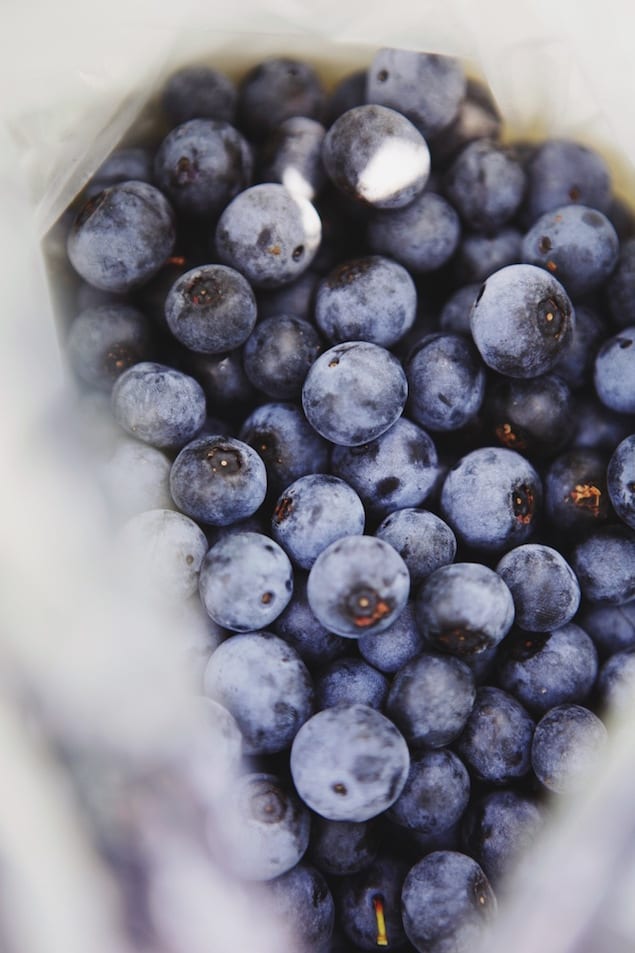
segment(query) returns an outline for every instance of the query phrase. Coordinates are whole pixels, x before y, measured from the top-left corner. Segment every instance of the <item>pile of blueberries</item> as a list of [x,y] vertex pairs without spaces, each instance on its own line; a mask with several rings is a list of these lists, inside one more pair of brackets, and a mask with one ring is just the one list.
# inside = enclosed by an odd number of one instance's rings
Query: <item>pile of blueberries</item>
[[120,148],[104,162],[81,197],[67,239],[68,258],[78,276],[77,313],[66,334],[68,362],[84,387],[107,394],[121,434],[106,469],[128,549],[140,553],[163,598],[186,602],[198,593],[218,642],[200,679],[210,721],[223,729],[227,759],[240,764],[231,799],[239,824],[222,823],[210,834],[210,848],[237,877],[266,885],[269,905],[296,931],[296,951],[418,950],[427,953],[471,953],[491,919],[510,872],[558,795],[583,789],[607,739],[603,719],[609,706],[627,706],[635,694],[635,217],[613,194],[607,164],[597,152],[569,140],[501,144],[501,119],[487,89],[449,57],[382,48],[366,70],[349,75],[328,95],[312,66],[289,58],[268,59],[235,84],[208,66],[187,67],[171,77],[163,91],[165,135],[157,144]]

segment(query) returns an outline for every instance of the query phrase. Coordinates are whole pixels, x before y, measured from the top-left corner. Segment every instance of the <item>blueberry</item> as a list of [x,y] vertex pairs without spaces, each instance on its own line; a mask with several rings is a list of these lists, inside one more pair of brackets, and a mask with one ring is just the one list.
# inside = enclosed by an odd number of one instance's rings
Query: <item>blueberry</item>
[[575,298],[585,295],[601,286],[611,274],[617,262],[619,242],[616,232],[609,220],[601,212],[583,205],[565,205],[544,214],[538,219],[524,237],[522,251],[522,261],[545,268],[557,277],[570,295]]
[[256,452],[246,444],[234,438],[216,435],[196,438],[182,449],[173,463],[170,475],[170,488],[173,499],[179,508],[188,515],[201,522],[218,526],[230,525],[255,513],[265,498],[267,485],[265,466]]
[[425,641],[417,626],[413,607],[411,603],[407,603],[398,618],[386,629],[378,633],[371,633],[361,636],[358,641],[359,652],[366,661],[381,671],[390,674],[395,672],[422,652],[425,647]]
[[332,895],[324,878],[320,872],[307,864],[302,863],[297,865],[285,874],[269,882],[266,898],[268,910],[277,924],[283,924],[291,933],[292,948],[300,953],[329,953],[335,917],[335,907]]
[[470,779],[466,768],[458,756],[447,749],[425,751],[412,760],[407,780],[400,796],[388,811],[387,816],[393,821],[408,829],[428,835],[441,833],[454,826],[460,819],[468,804],[470,796]]
[[586,708],[573,704],[563,704],[548,711],[536,725],[531,756],[533,770],[540,781],[547,789],[558,794],[581,792],[591,781],[593,774],[597,770],[607,739],[606,729],[598,717]]
[[476,859],[492,883],[504,886],[506,877],[513,873],[514,869],[525,853],[532,847],[544,824],[544,812],[534,800],[511,789],[505,789],[492,792],[481,797],[470,806],[464,817],[462,825],[463,840],[468,853]]
[[406,941],[401,917],[400,902],[401,889],[408,867],[404,860],[381,854],[371,865],[361,872],[351,876],[346,876],[337,882],[336,895],[342,924],[344,931],[357,950],[375,951],[379,947],[388,950],[402,949]]
[[328,176],[339,191],[349,198],[376,209],[397,209],[407,205],[422,192],[428,179],[430,167],[430,155],[426,142],[412,123],[402,114],[384,106],[371,104],[355,107],[342,114],[329,129],[323,142],[322,159]]
[[542,495],[541,481],[531,464],[518,453],[507,449],[483,447],[467,454],[448,472],[442,488],[441,499],[442,514],[461,542],[470,547],[486,552],[497,553],[524,542],[533,531],[536,518],[540,510]]
[[380,831],[376,822],[330,821],[316,815],[312,820],[312,831],[308,855],[317,868],[326,874],[339,876],[357,873],[370,865],[375,859],[379,851],[380,843]]
[[535,457],[550,456],[560,451],[570,439],[574,424],[575,404],[568,385],[557,374],[546,374],[526,380],[499,377],[490,381],[485,400],[484,409],[488,429],[494,438],[507,448]]
[[326,130],[318,121],[302,116],[295,116],[287,119],[273,130],[264,145],[261,156],[260,182],[277,182],[312,203],[327,181],[321,158],[321,152]]
[[439,326],[442,331],[455,334],[471,335],[470,326],[470,316],[471,310],[480,289],[480,283],[471,283],[459,288],[450,295],[445,302],[439,316]]
[[118,424],[131,435],[160,448],[179,448],[196,436],[205,422],[206,410],[205,394],[199,384],[191,377],[165,365],[151,362],[142,362],[132,366],[118,377],[112,390],[112,402],[113,414]]
[[328,125],[332,124],[342,114],[352,108],[366,104],[366,69],[359,69],[345,75],[339,80],[329,94],[327,105],[327,113]]
[[451,57],[399,49],[382,48],[375,55],[368,69],[366,91],[366,102],[378,103],[400,111],[410,119],[426,138],[430,138],[450,125],[456,117],[466,91],[466,80],[463,69],[459,61]]
[[320,79],[311,65],[295,59],[279,57],[267,59],[248,72],[240,84],[239,93],[239,123],[249,137],[259,141],[283,121],[296,115],[321,120],[325,107],[325,95]]
[[635,600],[623,605],[588,605],[584,607],[578,618],[579,623],[592,638],[601,656],[605,657],[635,646]]
[[246,632],[266,627],[278,617],[290,600],[293,588],[292,567],[284,551],[274,542],[262,534],[243,531],[224,537],[208,551],[201,568],[199,587],[202,601],[210,617],[223,627],[233,631]]
[[419,505],[427,498],[434,486],[437,475],[437,455],[435,446],[429,435],[415,424],[402,417],[390,428],[376,439],[358,446],[348,447],[336,446],[332,453],[332,471],[356,490],[369,513],[374,517],[381,517],[403,507]]
[[319,434],[334,443],[345,446],[359,446],[377,438],[391,427],[402,413],[407,398],[407,381],[400,363],[389,351],[369,342],[357,341],[340,344],[326,350],[314,363],[306,377],[302,393],[302,405],[308,421]]
[[405,665],[395,675],[388,697],[386,711],[399,727],[411,746],[423,745],[434,748],[443,747],[457,738],[463,729],[475,701],[476,693],[473,675],[467,666],[457,658],[423,653]]
[[79,313],[70,326],[66,344],[68,358],[75,373],[88,384],[109,391],[117,378],[126,370],[135,364],[150,359],[153,348],[151,332],[147,319],[139,310],[127,304],[114,302],[86,308]]
[[324,664],[344,654],[347,650],[350,643],[345,639],[330,632],[321,625],[311,610],[307,597],[307,582],[304,574],[297,573],[294,580],[294,591],[291,599],[284,611],[274,622],[272,627],[275,632],[293,647],[308,666]]
[[464,729],[456,744],[457,751],[477,778],[495,784],[506,784],[527,774],[531,766],[530,750],[534,729],[534,722],[526,710],[513,696],[498,688],[485,686],[478,689],[474,706],[468,718]]
[[248,283],[241,274],[230,268],[220,265],[205,265],[188,271],[177,279],[167,296],[165,304],[166,321],[173,335],[189,349],[207,354],[223,354],[238,347],[246,341],[255,326],[257,314],[255,297]]
[[452,562],[456,554],[456,538],[448,525],[433,513],[420,509],[404,508],[393,512],[387,516],[376,530],[375,535],[387,542],[401,555],[409,571],[413,588],[417,586],[435,570]]
[[210,658],[204,674],[204,688],[206,695],[222,704],[234,717],[242,734],[245,754],[269,754],[288,749],[299,728],[311,716],[313,705],[313,686],[307,669],[297,654],[284,640],[268,632],[252,632],[233,636],[219,645]]
[[436,271],[448,262],[457,248],[461,231],[459,218],[452,206],[442,197],[431,191],[424,191],[404,208],[375,213],[369,220],[367,239],[372,252],[392,257],[414,273],[426,273]]
[[444,164],[451,160],[469,143],[475,140],[488,140],[492,142],[499,138],[502,125],[501,117],[489,87],[478,80],[468,78],[465,96],[459,104],[457,115],[451,124],[435,135],[430,144],[434,164]]
[[233,82],[225,75],[219,71],[204,65],[184,67],[172,74],[165,84],[162,96],[163,109],[174,126],[196,118],[212,119],[233,122],[235,117],[237,96],[237,91]]
[[630,238],[622,243],[616,268],[607,285],[607,302],[612,317],[617,327],[626,327],[635,325],[635,238]]
[[635,530],[635,434],[628,437],[617,446],[610,460],[607,473],[607,488],[614,508],[618,516],[631,528]]
[[409,393],[408,409],[414,420],[422,426],[432,430],[446,431],[458,429],[468,423],[479,411],[485,391],[485,371],[477,351],[471,342],[460,334],[427,334],[415,345],[408,358],[406,365]]
[[594,151],[577,143],[564,140],[552,139],[547,141],[538,148],[528,164],[527,216],[531,224],[543,214],[570,203],[582,204],[603,212],[607,210],[611,199],[610,175],[606,162]]
[[309,474],[289,485],[277,501],[272,520],[272,535],[297,565],[304,569],[309,570],[321,552],[338,538],[363,534],[365,519],[364,508],[360,499],[352,486],[334,476],[323,474]]
[[470,953],[482,943],[484,933],[496,910],[496,899],[488,880],[480,866],[471,858],[457,851],[434,851],[421,860],[407,873],[402,892],[402,908],[404,928],[409,939],[420,953]]
[[546,473],[544,485],[546,514],[559,530],[564,530],[569,536],[577,536],[606,522],[610,514],[610,505],[606,483],[607,456],[602,452],[592,448],[580,448],[565,453],[556,458]]
[[494,370],[511,377],[530,378],[546,373],[554,367],[572,332],[574,321],[572,305],[561,284],[548,273],[532,265],[520,264],[506,267],[496,272],[487,279],[477,297],[471,316],[471,330],[476,345],[485,363]]
[[454,268],[458,279],[463,283],[481,283],[497,271],[509,265],[520,263],[522,259],[522,234],[514,227],[503,227],[493,235],[478,233],[464,234],[457,248],[454,263]]
[[224,416],[238,414],[241,421],[244,417],[245,409],[253,400],[253,389],[244,372],[242,360],[242,353],[240,349],[223,354],[213,355],[190,352],[184,357],[184,367],[201,385],[208,401],[208,406]]
[[502,148],[481,138],[469,144],[459,154],[446,174],[444,181],[444,190],[450,201],[458,211],[468,227],[480,231],[492,232],[504,225],[514,216],[523,199],[526,182],[522,166]]
[[318,249],[321,238],[321,222],[316,210],[307,200],[292,193],[281,184],[265,183],[242,191],[225,208],[218,222],[215,239],[218,255],[221,261],[241,272],[254,287],[276,287],[290,282],[301,275],[310,265]]
[[292,744],[290,766],[295,786],[303,800],[317,813],[330,820],[366,821],[386,810],[399,796],[407,777],[409,760],[408,749],[403,737],[391,721],[372,708],[358,704],[349,706],[342,705],[319,712],[307,721],[298,732]]
[[409,575],[403,560],[386,542],[369,536],[348,536],[335,541],[319,555],[309,574],[307,593],[311,609],[325,627],[336,634],[350,638],[359,638],[362,634],[384,631],[397,618],[407,602],[409,590]]
[[427,578],[418,592],[415,604],[418,625],[428,641],[435,649],[459,656],[475,655],[498,644],[510,629],[514,618],[514,605],[511,592],[502,579],[492,570],[481,564],[462,562],[440,567]]
[[123,525],[118,538],[118,551],[133,578],[148,590],[152,596],[170,602],[178,602],[186,599],[196,592],[201,567],[208,547],[206,537],[196,523],[184,515],[169,509],[155,509],[136,514]]
[[133,180],[150,183],[153,181],[152,155],[147,149],[140,147],[129,147],[115,150],[106,159],[95,172],[87,188],[86,194],[88,199],[109,187],[116,184]]
[[259,319],[263,319],[285,314],[308,320],[312,319],[315,293],[320,280],[319,274],[312,270],[308,270],[290,283],[275,289],[266,289],[260,290],[257,297]]
[[635,598],[635,536],[632,530],[622,526],[610,526],[597,531],[578,544],[573,551],[571,558],[571,564],[578,578],[583,596],[590,602],[603,604],[622,605]]
[[583,306],[577,306],[575,314],[576,319],[572,334],[559,359],[554,367],[554,372],[560,377],[573,389],[581,388],[590,382],[595,355],[604,336],[604,324],[598,314],[590,308]]
[[173,504],[169,489],[170,459],[163,451],[123,435],[116,443],[111,456],[100,470],[99,477],[112,509],[117,516],[125,518],[147,510],[172,508]]
[[253,773],[239,778],[235,785],[226,810],[211,818],[209,841],[218,862],[245,881],[269,881],[291,870],[300,861],[308,846],[310,834],[310,814],[290,786],[273,774]]
[[74,268],[87,282],[105,291],[126,292],[147,281],[156,274],[171,254],[175,243],[174,215],[168,202],[159,190],[146,182],[130,181],[109,187],[90,199],[80,211],[68,235],[67,248],[68,256]]
[[635,649],[615,653],[603,664],[598,677],[598,691],[605,708],[614,711],[626,712],[630,710],[635,692]]
[[594,384],[598,395],[603,404],[615,412],[626,414],[635,414],[635,325],[626,328],[617,335],[606,341],[599,350],[595,361],[594,374]]
[[407,270],[396,262],[381,256],[366,256],[341,263],[323,279],[318,288],[315,305],[315,319],[319,328],[328,340],[334,343],[353,340],[364,340],[386,347],[396,344],[411,328],[416,317],[417,297],[415,285]]
[[242,352],[245,372],[252,385],[273,399],[287,399],[299,397],[308,371],[322,350],[321,340],[313,325],[298,317],[281,314],[259,322],[246,342]]
[[496,571],[507,585],[513,596],[515,611],[515,622],[521,628],[530,632],[550,632],[570,622],[578,610],[580,599],[580,588],[574,572],[561,554],[556,550],[542,544],[525,544],[511,550],[505,554],[496,567]]
[[340,704],[361,704],[378,710],[382,710],[388,691],[388,680],[376,669],[363,660],[356,658],[345,658],[332,661],[315,676],[316,706],[321,709],[333,707]]
[[615,413],[595,397],[578,395],[577,425],[572,442],[573,447],[580,448],[604,450],[611,454],[616,446],[620,442],[633,432],[634,424],[633,416]]
[[297,479],[307,474],[329,471],[329,452],[327,443],[310,425],[298,407],[290,403],[269,403],[258,406],[243,422],[239,435],[240,439],[256,450],[265,463],[268,484],[273,491],[278,493]]

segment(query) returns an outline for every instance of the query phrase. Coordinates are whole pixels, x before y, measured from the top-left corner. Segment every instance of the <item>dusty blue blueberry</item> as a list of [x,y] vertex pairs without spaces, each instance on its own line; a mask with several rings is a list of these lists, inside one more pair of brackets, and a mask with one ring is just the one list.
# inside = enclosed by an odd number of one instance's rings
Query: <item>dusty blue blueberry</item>
[[471,953],[483,943],[484,935],[496,912],[496,899],[485,873],[474,859],[457,851],[434,851],[423,858],[408,873],[402,889],[402,912],[405,931],[415,948],[422,953]]
[[153,171],[152,154],[148,149],[140,147],[130,147],[114,150],[97,169],[86,189],[86,196],[90,198],[112,185],[133,180],[152,183],[153,179]]
[[541,507],[542,489],[540,478],[530,463],[517,452],[501,448],[484,447],[469,453],[450,469],[443,484],[441,495],[441,513],[461,542],[474,549],[495,553],[523,543],[531,534]]
[[321,552],[334,541],[345,536],[361,535],[364,530],[365,514],[362,502],[352,486],[337,477],[325,474],[309,474],[289,485],[277,501],[272,518],[272,535],[301,569],[309,570]]
[[571,537],[576,537],[590,531],[606,522],[610,514],[610,506],[606,483],[607,454],[599,449],[582,447],[563,453],[554,460],[546,473],[544,482],[546,514],[554,525]]
[[225,208],[218,222],[215,235],[216,250],[221,261],[241,272],[254,287],[276,287],[292,281],[303,273],[310,265],[318,249],[321,239],[321,223],[317,211],[307,200],[292,193],[282,185],[275,183],[265,183],[246,189],[238,194]]
[[168,294],[165,303],[165,313],[167,324],[175,338],[191,350],[207,354],[224,354],[237,348],[247,340],[256,323],[257,311],[254,293],[245,278],[236,270],[220,265],[209,264],[197,267],[179,277]]
[[603,404],[615,412],[625,414],[635,414],[635,325],[626,328],[603,344],[596,357],[594,371],[594,382],[596,391]]
[[391,427],[401,415],[407,399],[407,379],[398,359],[387,350],[369,342],[355,341],[336,345],[322,353],[308,372],[302,391],[302,405],[308,421],[319,434],[335,444],[349,447],[362,445],[377,438]]
[[229,77],[217,70],[205,65],[196,65],[183,68],[172,74],[165,84],[162,93],[162,107],[174,126],[196,118],[204,118],[233,122],[235,117],[237,96],[236,86]]
[[345,658],[332,661],[315,676],[316,707],[323,709],[342,704],[362,704],[380,710],[382,709],[388,692],[389,683],[385,676],[362,659],[354,658]]
[[586,386],[590,383],[595,355],[606,333],[604,323],[597,312],[588,307],[580,305],[576,307],[575,315],[576,319],[572,334],[553,370],[560,377],[573,389],[578,389]]
[[427,433],[411,421],[401,417],[384,433],[376,439],[358,446],[347,447],[337,446],[332,451],[332,471],[356,490],[364,505],[372,516],[381,518],[397,509],[421,504],[428,496],[436,482],[438,461],[435,445]]
[[237,130],[227,122],[215,119],[197,118],[188,121],[171,130],[156,152],[154,166],[156,182],[170,199],[177,210],[184,216],[210,219],[216,217],[233,197],[251,184],[253,169],[253,159],[250,146]]
[[603,528],[590,535],[575,547],[571,556],[571,564],[577,576],[583,597],[591,603],[622,605],[635,598],[635,535],[633,531],[622,525]]
[[454,269],[458,280],[464,283],[482,283],[491,275],[502,268],[522,261],[522,233],[513,227],[504,227],[492,235],[477,233],[464,234],[458,245],[454,262]]
[[244,417],[245,409],[253,401],[254,391],[244,372],[241,349],[237,349],[228,353],[216,355],[198,354],[194,352],[188,352],[183,364],[203,388],[210,408],[214,408],[215,412],[224,416],[232,416],[237,413],[241,422]]
[[576,406],[568,385],[556,374],[547,374],[526,380],[501,377],[491,378],[488,384],[483,410],[488,429],[493,439],[509,449],[521,452],[527,456],[535,457],[550,456],[561,450],[570,439],[574,427]]
[[522,251],[522,261],[545,268],[557,277],[570,295],[575,298],[588,294],[603,284],[613,271],[618,257],[619,241],[613,226],[601,212],[583,205],[565,205],[544,214],[538,219],[524,237]]
[[471,335],[470,324],[470,312],[480,290],[480,283],[473,282],[459,288],[451,294],[444,304],[439,316],[439,326],[442,331],[457,334]]
[[326,874],[339,876],[356,873],[370,865],[376,857],[379,851],[381,834],[377,823],[372,821],[361,822],[345,821],[332,821],[316,816],[312,820],[312,832],[308,855],[312,863]]
[[514,216],[523,199],[526,183],[525,174],[520,163],[501,147],[481,138],[467,145],[456,158],[444,178],[444,192],[469,228],[479,231],[493,232],[503,226]]
[[278,493],[300,477],[312,473],[329,471],[329,453],[328,444],[309,424],[299,408],[293,403],[262,403],[243,421],[239,435],[240,439],[255,449],[264,461],[267,472],[268,485],[274,492]]
[[354,340],[370,341],[384,347],[391,347],[409,331],[415,320],[417,305],[417,294],[414,282],[405,268],[393,260],[379,256],[366,256],[362,258],[347,261],[339,265],[324,278],[318,287],[315,304],[315,321],[326,338],[333,343]]
[[533,224],[541,215],[564,205],[573,203],[585,205],[603,212],[608,209],[611,198],[611,186],[609,169],[604,159],[593,150],[572,141],[552,139],[542,144],[535,152],[527,165],[528,183],[526,213],[528,221]]
[[611,457],[607,472],[607,488],[614,508],[620,519],[633,529],[635,529],[635,434],[628,437],[617,446]]
[[161,448],[179,448],[196,436],[205,422],[206,404],[204,392],[198,383],[191,377],[165,365],[151,362],[143,362],[134,365],[118,377],[112,390],[112,406],[115,419],[128,433],[143,441]]
[[415,606],[418,625],[428,641],[435,649],[459,656],[475,655],[498,644],[510,630],[514,617],[514,605],[511,592],[502,579],[491,569],[478,563],[461,562],[440,567],[426,579],[417,594]]
[[239,124],[251,139],[260,140],[286,119],[299,115],[321,121],[325,106],[325,93],[319,76],[311,64],[290,58],[279,57],[264,60],[246,74],[239,87]]
[[557,629],[546,632],[530,632],[512,631],[501,646],[497,660],[498,680],[501,687],[513,695],[532,713],[542,714],[559,703],[584,703],[594,686],[598,671],[598,658],[596,648],[587,633],[576,624],[568,623]]
[[435,271],[447,263],[455,252],[459,241],[461,228],[458,214],[445,199],[433,192],[426,190],[404,208],[378,213],[370,218],[367,233],[368,244],[373,252],[392,257],[414,273],[426,273]]
[[461,734],[474,703],[476,695],[474,679],[469,667],[455,657],[423,653],[402,667],[395,675],[389,694],[386,707],[387,714],[394,720],[411,746],[424,745],[431,748],[439,748],[449,744]]
[[295,116],[287,119],[273,130],[261,150],[259,176],[260,182],[277,182],[285,186],[292,192],[312,202],[323,189],[326,182],[326,174],[322,165],[321,152],[326,130],[319,122],[304,116]]
[[424,336],[411,351],[405,367],[409,391],[408,409],[410,414],[417,423],[434,431],[447,431],[457,429],[467,424],[479,411],[485,393],[485,369],[476,348],[463,335],[435,333]]
[[457,751],[477,778],[495,784],[506,784],[527,774],[531,766],[531,745],[534,729],[534,721],[526,710],[513,696],[498,688],[485,686],[478,689],[474,706],[468,718],[464,729],[456,744]]
[[156,274],[172,253],[175,241],[174,214],[167,200],[159,190],[144,182],[130,181],[112,186],[94,196],[83,206],[68,234],[67,251],[70,262],[83,279],[100,289],[115,292],[126,292],[147,281]]
[[351,645],[347,640],[330,632],[320,624],[309,606],[307,595],[307,577],[302,573],[296,573],[292,598],[283,612],[273,623],[272,629],[293,647],[308,666],[322,665],[345,654]]
[[404,508],[393,512],[386,517],[375,531],[375,535],[387,542],[401,555],[409,571],[413,588],[417,586],[435,570],[452,562],[456,554],[456,539],[451,529],[444,521],[434,514],[423,509]]
[[526,544],[517,547],[506,553],[496,566],[496,570],[512,593],[515,610],[515,623],[521,628],[530,632],[550,632],[570,622],[577,612],[580,601],[580,588],[575,574],[560,552],[544,544]]
[[290,933],[295,950],[313,953],[329,953],[335,918],[335,904],[327,883],[322,874],[314,868],[304,863],[300,863],[280,877],[268,882],[266,898],[268,912],[274,919],[276,923],[284,926]]
[[266,627],[280,615],[290,600],[293,589],[293,574],[291,565],[284,551],[267,536],[253,532],[244,531],[225,536],[208,551],[201,569],[199,588],[202,601],[210,617],[224,628],[239,632],[248,632]]
[[349,198],[376,209],[398,209],[409,204],[425,187],[430,172],[430,154],[425,140],[412,123],[402,114],[384,106],[371,104],[355,107],[342,114],[329,129],[323,142],[322,159],[328,176],[337,189]]
[[365,821],[383,812],[397,799],[406,781],[409,763],[408,748],[402,735],[391,721],[374,709],[364,705],[354,704],[325,709],[312,717],[300,728],[292,744],[290,767],[295,786],[300,796],[313,811],[330,820]]
[[403,858],[382,853],[365,869],[359,873],[341,878],[335,887],[337,905],[344,932],[356,950],[375,950],[379,947],[389,951],[402,949],[406,941],[401,915],[400,904],[401,889],[409,866]]
[[516,378],[531,378],[547,372],[554,367],[572,332],[574,321],[573,307],[562,285],[547,272],[533,265],[520,264],[508,266],[496,272],[485,281],[477,298],[471,314],[471,328],[474,341],[485,363],[495,371]]
[[588,633],[593,640],[601,657],[606,657],[623,650],[635,647],[635,601],[621,605],[586,605],[581,612],[577,620],[582,628]]
[[86,308],[79,313],[71,324],[66,342],[66,351],[72,368],[83,381],[99,389],[110,390],[115,380],[132,365],[149,359],[152,355],[153,345],[151,330],[147,318],[136,308],[124,303],[114,302]]
[[632,706],[635,695],[635,648],[616,653],[609,658],[600,669],[597,686],[599,695],[605,708],[614,711],[628,712]]
[[292,315],[280,314],[258,322],[243,348],[243,362],[245,372],[252,385],[272,398],[281,400],[299,397],[308,371],[323,349],[321,340],[313,325],[307,321]]
[[204,674],[204,690],[206,695],[224,706],[234,716],[242,735],[245,754],[269,754],[284,750],[289,747],[299,728],[311,715],[313,708],[313,687],[308,670],[295,651],[283,640],[270,632],[250,632],[236,635],[221,643],[211,656]]
[[340,79],[330,92],[327,103],[327,120],[329,126],[345,112],[352,108],[366,103],[366,69],[361,69],[347,74]]
[[379,103],[399,111],[408,117],[428,140],[447,126],[455,119],[466,91],[466,79],[462,65],[457,59],[436,54],[389,48],[382,48],[375,55],[367,71],[366,102]]
[[217,526],[226,526],[250,516],[257,511],[265,498],[267,486],[265,466],[258,454],[248,445],[237,439],[221,435],[200,437],[189,443],[180,451],[172,466],[170,476],[170,488],[173,499],[179,508],[188,515],[201,522]]
[[618,327],[626,327],[635,325],[635,237],[632,237],[622,243],[616,268],[607,285],[607,301],[611,316]]
[[309,574],[307,593],[312,611],[326,628],[339,635],[355,639],[369,632],[380,632],[389,627],[405,607],[408,598],[410,582],[407,568],[398,553],[382,540],[367,536],[348,536],[335,541],[318,556]]
[[379,633],[371,633],[360,637],[358,641],[359,652],[366,661],[381,671],[390,674],[395,672],[418,655],[424,651],[426,643],[417,626],[413,605],[409,602],[395,621],[386,629]]
[[470,805],[464,817],[462,825],[462,837],[465,848],[478,862],[492,883],[504,885],[504,878],[510,874],[523,855],[534,843],[544,824],[544,812],[536,801],[511,789],[489,792]]
[[261,289],[257,296],[259,319],[263,319],[283,314],[293,315],[299,318],[310,320],[313,315],[313,303],[317,287],[321,279],[318,273],[310,269],[290,283],[275,289]]
[[459,821],[468,804],[470,797],[470,779],[466,767],[457,755],[446,749],[425,751],[412,759],[406,783],[399,797],[389,810],[387,816],[393,821],[408,829],[418,831],[424,834],[436,834],[447,830]]
[[593,394],[582,393],[577,396],[578,405],[577,426],[572,437],[572,446],[576,448],[595,449],[600,449],[605,451],[610,455],[618,444],[633,432],[634,426],[633,415],[621,414],[613,412]]
[[531,760],[534,773],[547,789],[558,794],[569,794],[582,791],[591,782],[598,768],[607,740],[607,732],[601,720],[587,708],[573,704],[564,704],[550,709],[536,725],[532,746]]

